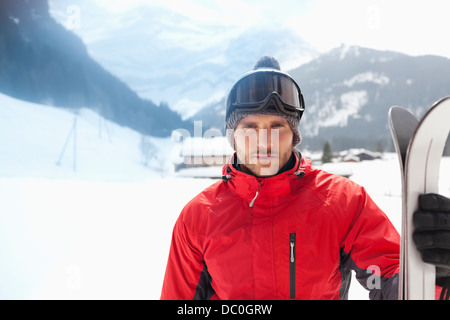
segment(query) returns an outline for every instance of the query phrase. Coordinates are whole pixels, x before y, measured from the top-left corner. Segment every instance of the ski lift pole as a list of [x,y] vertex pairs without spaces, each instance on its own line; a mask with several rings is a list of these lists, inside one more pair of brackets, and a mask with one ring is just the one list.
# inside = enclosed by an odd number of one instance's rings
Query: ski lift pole
[[73,134],[73,171],[76,172],[76,162],[77,136],[76,128],[77,122],[77,118],[78,117],[74,116],[74,121],[69,133],[64,144],[57,162],[56,161],[56,165],[60,166],[68,144]]
[[73,139],[73,172],[76,172],[77,168],[77,118],[75,115],[74,119],[73,128],[73,134],[74,132]]

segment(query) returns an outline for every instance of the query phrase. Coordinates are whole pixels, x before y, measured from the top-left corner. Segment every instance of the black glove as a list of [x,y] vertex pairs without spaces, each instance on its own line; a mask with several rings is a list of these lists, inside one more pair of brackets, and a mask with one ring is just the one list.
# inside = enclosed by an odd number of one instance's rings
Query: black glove
[[436,266],[436,284],[443,287],[441,298],[449,299],[450,293],[450,199],[438,194],[425,194],[419,196],[419,210],[414,213],[414,219],[415,229],[413,233],[413,238],[417,248],[420,252],[424,262],[432,264]]

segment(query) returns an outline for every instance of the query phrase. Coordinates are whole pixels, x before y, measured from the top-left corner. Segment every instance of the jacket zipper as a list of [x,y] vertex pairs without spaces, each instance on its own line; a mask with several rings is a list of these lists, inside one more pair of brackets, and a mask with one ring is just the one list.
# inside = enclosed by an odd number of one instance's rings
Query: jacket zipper
[[295,251],[296,247],[296,233],[290,233],[289,235],[290,239],[289,257],[289,261],[290,283],[290,297],[291,299],[295,299],[296,293],[296,263],[295,265],[296,257]]

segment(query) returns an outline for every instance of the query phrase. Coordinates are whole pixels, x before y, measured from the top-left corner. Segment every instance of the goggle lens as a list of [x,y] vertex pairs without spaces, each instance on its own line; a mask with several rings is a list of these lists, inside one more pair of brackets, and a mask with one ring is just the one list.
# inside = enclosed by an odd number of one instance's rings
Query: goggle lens
[[237,82],[231,91],[228,100],[226,118],[235,110],[238,109],[242,111],[246,111],[257,110],[263,108],[269,100],[276,96],[279,102],[277,106],[279,110],[291,115],[296,115],[301,118],[304,108],[304,101],[300,89],[293,79],[287,75],[279,72],[269,71],[263,71],[250,74],[244,77]]
[[234,92],[234,97],[232,97],[232,104],[236,105],[238,104],[259,103],[265,100],[267,96],[273,92],[277,92],[284,103],[297,108],[301,109],[300,100],[300,94],[299,90],[292,80],[282,75],[275,75],[271,73],[264,73],[262,74],[254,74],[241,80],[237,85]]

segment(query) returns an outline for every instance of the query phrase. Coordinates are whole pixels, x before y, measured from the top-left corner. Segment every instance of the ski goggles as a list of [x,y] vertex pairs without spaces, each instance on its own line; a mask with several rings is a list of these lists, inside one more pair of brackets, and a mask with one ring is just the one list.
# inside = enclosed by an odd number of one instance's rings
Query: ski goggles
[[263,109],[272,102],[279,111],[289,115],[297,117],[300,119],[305,108],[304,100],[299,87],[295,81],[287,74],[273,69],[259,69],[248,73],[238,80],[231,90],[227,102],[226,119],[236,110],[254,112]]

